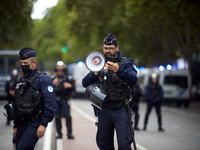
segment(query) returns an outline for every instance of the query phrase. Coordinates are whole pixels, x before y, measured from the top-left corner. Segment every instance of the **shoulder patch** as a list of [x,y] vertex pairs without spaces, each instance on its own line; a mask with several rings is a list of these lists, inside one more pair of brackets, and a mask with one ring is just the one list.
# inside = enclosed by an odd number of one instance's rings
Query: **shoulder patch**
[[50,84],[47,88],[48,92],[52,93],[53,92],[53,88]]

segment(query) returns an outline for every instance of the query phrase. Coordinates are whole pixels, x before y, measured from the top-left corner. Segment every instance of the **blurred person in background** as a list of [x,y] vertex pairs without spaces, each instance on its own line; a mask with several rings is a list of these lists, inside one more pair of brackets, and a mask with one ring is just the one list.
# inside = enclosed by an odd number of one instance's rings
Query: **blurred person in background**
[[132,94],[132,99],[131,104],[132,102],[131,107],[132,111],[134,114],[134,130],[141,130],[138,128],[139,116],[140,118],[139,111],[139,107],[140,97],[142,96],[142,92],[140,86],[139,87],[139,83],[138,81],[134,87],[133,86],[133,91],[131,92]]
[[67,131],[67,135],[68,139],[74,139],[74,137],[72,133],[72,118],[70,112],[70,108],[69,101],[71,97],[71,94],[72,92],[75,88],[72,77],[67,75],[67,70],[66,66],[62,61],[58,61],[56,65],[55,70],[57,75],[53,79],[53,84],[55,89],[57,105],[57,109],[55,119],[56,122],[57,138],[62,138],[62,134],[61,130],[62,126],[61,121],[61,117],[64,116],[66,120]]
[[148,122],[148,119],[150,114],[153,107],[155,107],[158,120],[158,131],[164,132],[164,129],[162,127],[162,119],[161,108],[161,104],[163,96],[163,90],[161,86],[159,85],[158,80],[158,75],[156,73],[152,73],[151,78],[151,82],[147,85],[146,89],[147,105],[147,110],[145,115],[144,126],[143,130],[146,130]]
[[[7,94],[6,100],[7,98],[8,103],[13,100],[10,99],[15,95],[15,88],[17,81],[18,76],[18,72],[17,69],[13,69],[11,76],[11,80],[6,82],[5,86],[5,90]],[[10,125],[10,121],[8,116],[7,119],[6,125]]]

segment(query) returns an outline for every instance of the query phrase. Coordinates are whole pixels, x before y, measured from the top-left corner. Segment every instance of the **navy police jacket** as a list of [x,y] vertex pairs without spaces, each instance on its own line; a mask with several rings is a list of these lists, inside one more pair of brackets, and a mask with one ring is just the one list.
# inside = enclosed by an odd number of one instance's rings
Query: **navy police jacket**
[[[119,70],[115,73],[119,76],[119,78],[131,86],[135,85],[138,79],[137,78],[137,72],[134,67],[133,64],[134,63],[130,60],[128,59],[124,62],[123,67],[124,68],[120,67],[119,66]],[[95,83],[97,80],[98,82],[98,76],[94,75],[94,73],[90,71],[83,79],[82,82],[83,87],[85,87],[85,88],[89,85]],[[116,61],[119,61],[122,57],[120,52],[117,52],[117,57]]]
[[[54,90],[52,81],[50,77],[45,74],[41,74],[34,80],[33,85],[36,88],[41,92],[42,98],[43,99],[44,111],[42,117],[41,125],[45,126],[46,127],[48,123],[52,121],[55,114],[57,105],[56,100],[56,98]],[[32,75],[38,72],[38,70],[37,68],[29,72],[27,76],[24,74],[25,79],[29,79]],[[17,123],[14,122],[15,124],[14,128],[15,127],[17,126]]]
[[157,83],[151,83],[151,82],[147,85],[146,90],[146,96],[149,101],[153,102],[157,102],[162,100],[163,94],[163,90],[161,86]]
[[[72,91],[76,90],[75,89],[74,81],[71,76],[64,75],[60,77],[57,75],[57,76],[53,78],[53,80],[57,77],[59,81],[59,82],[58,86],[54,86],[55,91],[56,95],[56,97],[57,101],[64,100],[69,100],[71,96]],[[66,82],[67,82],[71,84],[73,86],[70,88],[64,88],[64,85],[62,85]]]

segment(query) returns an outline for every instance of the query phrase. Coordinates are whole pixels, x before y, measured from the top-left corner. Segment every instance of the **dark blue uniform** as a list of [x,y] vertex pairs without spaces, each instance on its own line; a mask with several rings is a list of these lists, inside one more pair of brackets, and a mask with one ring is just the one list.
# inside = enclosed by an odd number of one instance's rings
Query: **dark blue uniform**
[[155,83],[150,82],[146,88],[147,105],[147,109],[144,122],[144,130],[146,130],[146,127],[148,122],[148,118],[150,114],[153,107],[155,107],[157,116],[158,117],[158,121],[159,129],[163,128],[162,127],[162,123],[161,106],[161,101],[163,96],[163,92],[162,87],[157,83],[159,82]]
[[[34,149],[35,145],[36,144],[38,140],[37,135],[37,130],[40,125],[47,127],[48,122],[50,122],[52,121],[56,111],[56,99],[55,95],[51,78],[44,74],[41,74],[34,80],[33,85],[35,87],[41,92],[44,106],[43,113],[41,121],[40,121],[37,119],[36,119],[31,122],[25,123],[15,121],[14,124],[14,128],[17,128],[16,141],[16,146],[17,150],[30,150]],[[38,69],[33,69],[35,70],[30,71],[27,76],[25,74],[25,79],[28,79],[36,73],[38,72]]]
[[142,92],[140,87],[138,82],[134,87],[134,90],[132,92],[132,98],[133,96],[131,103],[132,101],[132,104],[131,108],[134,114],[134,128],[135,130],[139,130],[138,125],[140,115],[139,114],[139,105],[140,97],[142,96]]
[[[98,118],[98,129],[96,139],[98,147],[102,150],[114,150],[114,140],[113,142],[114,134],[114,129],[116,130],[119,149],[122,150],[130,150],[132,146],[130,146],[132,141],[129,123],[128,113],[125,107],[121,107],[117,109],[111,109],[111,107],[118,104],[123,102],[115,101],[107,101],[102,103],[102,110],[99,111]],[[119,67],[119,69],[116,73],[119,78],[131,86],[135,84],[137,81],[137,71],[134,69],[132,61],[128,59],[124,62],[123,67]],[[98,81],[98,76],[96,76],[91,72],[86,75],[82,81],[83,86],[86,87],[91,84],[92,84],[97,81]],[[117,58],[116,62],[120,60],[122,57],[120,52],[117,52]]]
[[[62,136],[61,127],[62,129],[61,118],[63,115],[66,119],[67,133],[68,138],[72,139],[74,138],[72,134],[72,119],[70,113],[70,106],[68,102],[70,100],[72,91],[76,88],[75,87],[73,81],[75,80],[70,79],[68,76],[64,75],[62,76],[55,76],[58,78],[59,82],[60,83],[56,86],[55,87],[54,85],[55,89],[57,104],[57,108],[55,122],[56,120],[56,129],[58,134],[57,138],[61,138]],[[65,82],[69,83],[73,86],[70,88],[65,88],[64,85]]]
[[[60,83],[58,84],[61,86],[59,90],[58,88],[58,91],[56,86],[54,86],[56,95],[57,107],[56,115],[57,117],[61,117],[62,115],[65,116],[65,117],[70,115],[70,107],[68,103],[68,100],[70,100],[72,91],[76,88],[75,87],[72,79],[68,79],[70,78],[67,76],[63,76],[61,77],[57,76]],[[64,88],[64,87],[63,83],[66,82],[71,83],[72,87],[68,89]]]
[[[10,95],[10,90],[13,90],[14,92],[16,84],[17,80],[16,82],[17,78],[15,79],[11,78],[11,80],[6,82],[5,89],[5,90],[7,94],[7,98],[6,98],[8,102],[10,102],[12,97],[11,93]],[[10,125],[10,121],[8,116],[7,119],[6,125]]]

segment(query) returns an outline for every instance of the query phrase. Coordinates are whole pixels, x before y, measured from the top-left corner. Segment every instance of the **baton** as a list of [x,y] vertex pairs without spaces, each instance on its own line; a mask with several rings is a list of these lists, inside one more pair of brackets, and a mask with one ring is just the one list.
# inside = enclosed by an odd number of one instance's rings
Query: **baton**
[[128,103],[126,103],[128,113],[129,123],[131,134],[131,135],[133,142],[133,146],[135,150],[137,150],[136,144],[134,136],[134,131],[132,127],[131,113],[129,104],[130,100]]

